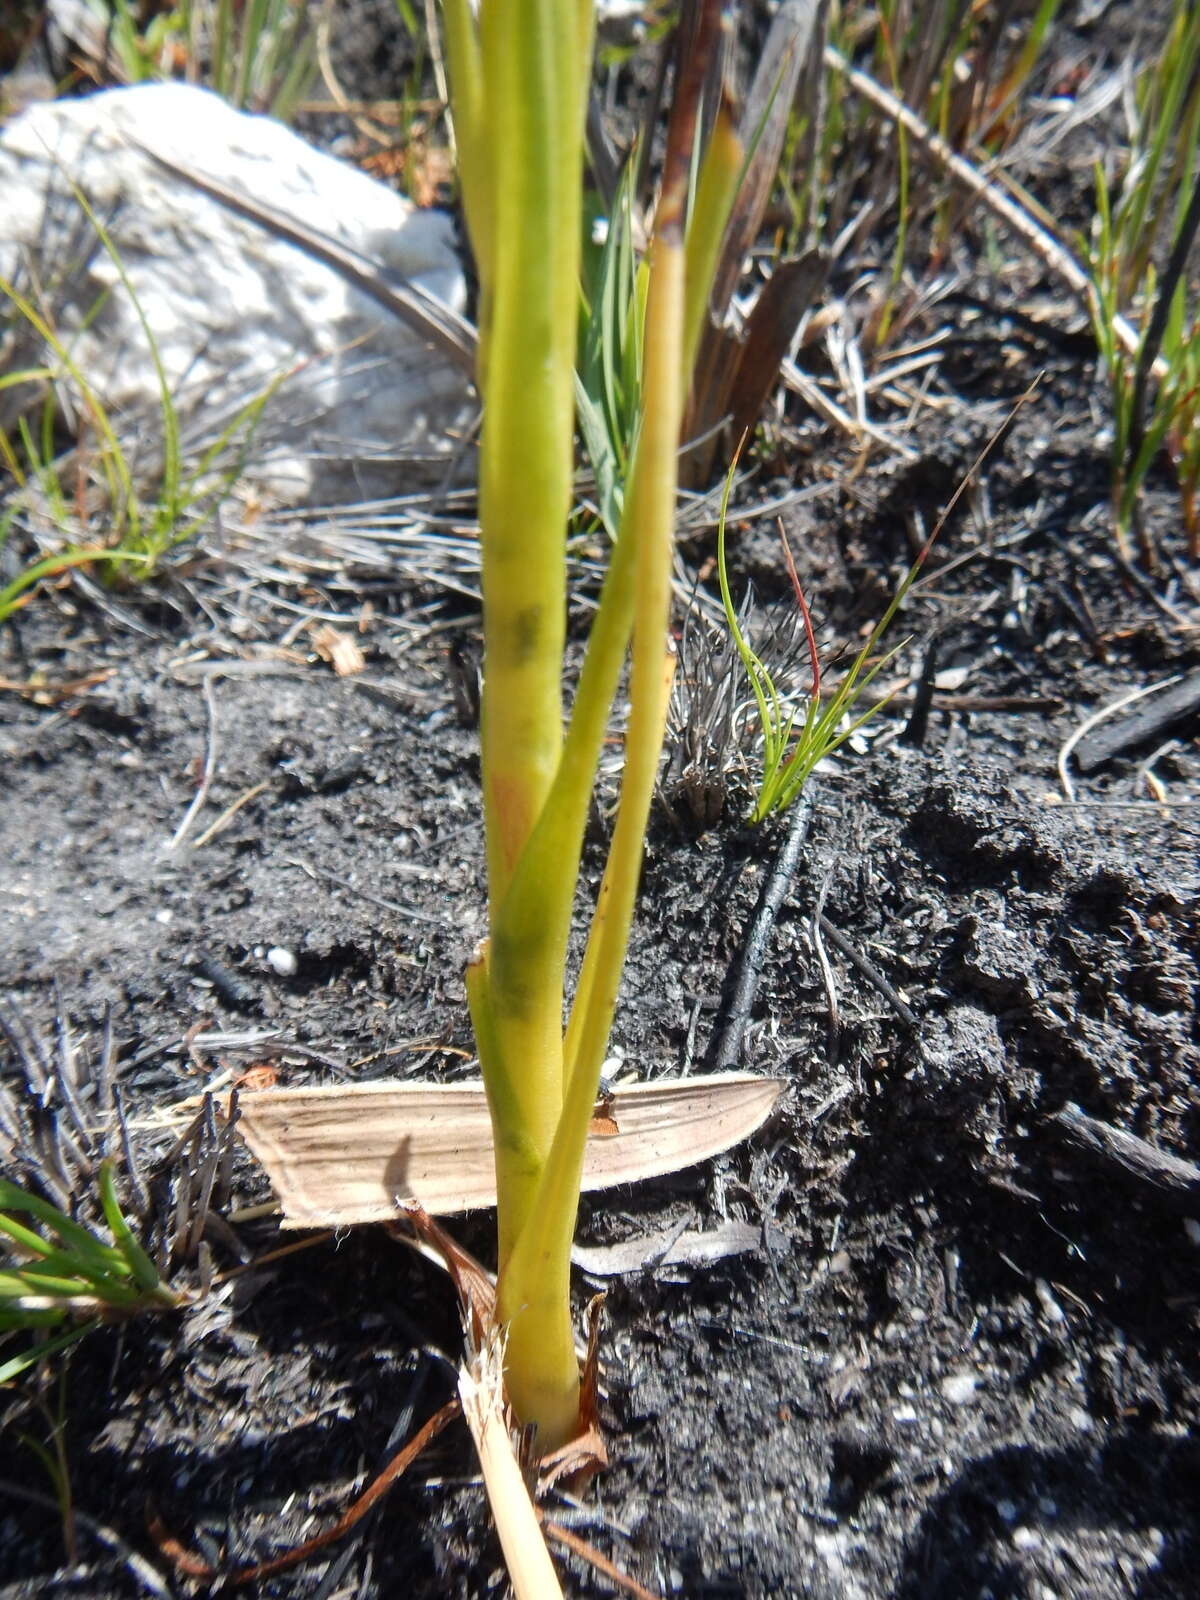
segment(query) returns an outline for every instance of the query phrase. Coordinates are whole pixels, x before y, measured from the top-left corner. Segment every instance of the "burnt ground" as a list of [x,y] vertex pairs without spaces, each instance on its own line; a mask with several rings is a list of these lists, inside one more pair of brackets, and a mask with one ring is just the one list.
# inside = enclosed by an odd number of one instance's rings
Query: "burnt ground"
[[[1181,1596],[1194,1591],[1197,1236],[1188,1204],[1076,1147],[1054,1117],[1067,1103],[1179,1156],[1196,1158],[1197,771],[1193,723],[1157,761],[1163,805],[1136,778],[1144,747],[1074,777],[1077,803],[1066,804],[1055,766],[1063,743],[1090,712],[1195,665],[1195,577],[1124,580],[1090,493],[1104,482],[1066,395],[1049,386],[993,457],[973,510],[947,527],[919,596],[896,676],[915,675],[936,634],[940,679],[921,739],[909,687],[870,726],[869,744],[817,778],[809,837],[770,948],[742,1060],[789,1080],[785,1106],[756,1140],[714,1165],[586,1204],[580,1238],[587,1244],[736,1218],[762,1225],[762,1248],[703,1268],[648,1266],[607,1284],[604,1412],[614,1463],[580,1509],[580,1529],[653,1587],[680,1594]],[[4,676],[43,687],[3,697],[4,1003],[47,1031],[57,1003],[92,1052],[109,1011],[132,1122],[268,1055],[286,1084],[330,1077],[289,1045],[328,1056],[347,1075],[463,1076],[471,1055],[460,973],[482,921],[474,736],[456,714],[444,635],[428,631],[425,595],[404,595],[359,634],[367,670],[339,680],[261,594],[238,619],[138,604],[164,637],[135,638],[64,588],[6,630]],[[236,1562],[258,1559],[330,1519],[383,1458],[423,1343],[456,1349],[449,1291],[380,1231],[366,1230],[245,1273],[188,1314],[92,1335],[65,1367],[66,1444],[76,1509],[145,1553],[148,1497],[172,1529]],[[744,827],[745,784],[728,755],[726,815],[705,831],[656,815],[616,1049],[640,1076],[703,1069],[759,893],[787,826]],[[354,1551],[336,1593],[484,1594],[500,1567],[464,1439],[450,1438],[403,1483]],[[820,616],[905,560],[895,501],[943,496],[941,453],[920,474],[879,465],[847,494],[837,471],[788,516],[803,580],[826,577]],[[78,1565],[63,1566],[62,1524],[52,1511],[9,1503],[1,1559],[11,1594],[135,1594],[142,1580],[80,1530]],[[217,713],[216,773],[193,840],[249,789],[257,792],[210,841],[170,854],[210,739],[205,686]],[[0,1477],[50,1492],[21,1436],[42,1424],[13,1402]],[[827,938],[828,992],[813,946],[816,911],[904,997],[908,1017]],[[735,582],[767,571],[770,519],[742,524]],[[269,1051],[184,1044],[198,1025],[208,1033],[278,1033]],[[260,1585],[261,1594],[320,1593],[320,1562]],[[476,621],[457,600],[435,613],[469,650]],[[234,1226],[251,1257],[276,1242],[270,1220]],[[263,1196],[247,1161],[238,1168],[227,1210]],[[296,954],[295,976],[275,976],[264,954],[277,945]],[[419,1405],[432,1410],[448,1380],[432,1366]],[[92,673],[103,681],[60,699],[52,687]],[[1031,497],[1029,457],[1039,436],[1049,444]],[[1174,541],[1166,495],[1156,505],[1167,559]],[[604,1581],[574,1572],[575,1592],[604,1592]],[[486,1255],[483,1219],[462,1231]],[[237,1258],[215,1238],[218,1267]]]
[[[740,1061],[788,1080],[782,1108],[756,1138],[714,1164],[585,1202],[579,1239],[589,1246],[741,1219],[761,1229],[757,1249],[701,1266],[645,1264],[606,1281],[602,1412],[613,1465],[577,1500],[551,1510],[659,1594],[964,1600],[1194,1596],[1198,1559],[1198,1187],[1082,1147],[1061,1117],[1068,1105],[1169,1155],[1200,1162],[1197,1017],[1200,765],[1195,715],[1097,761],[1061,753],[1085,720],[1135,690],[1197,673],[1200,597],[1167,478],[1151,481],[1146,512],[1161,558],[1153,573],[1122,563],[1110,537],[1103,387],[1084,341],[1032,333],[1003,310],[1050,287],[1028,266],[1005,286],[963,274],[976,302],[938,308],[950,328],[938,380],[955,405],[926,409],[904,437],[913,459],[861,455],[809,417],[776,432],[743,499],[777,496],[825,644],[861,637],[981,448],[1038,371],[1046,376],[947,523],[906,609],[891,702],[813,783],[809,834],[771,941]],[[109,1024],[127,1112],[146,1172],[170,1150],[162,1110],[267,1062],[283,1083],[472,1073],[461,971],[483,921],[475,737],[456,691],[479,638],[476,608],[428,573],[370,585],[264,577],[234,550],[181,563],[158,594],[122,597],[118,616],[71,583],[44,594],[0,634],[0,780],[5,862],[0,918],[0,1003],[52,1046],[55,1017],[68,1020],[80,1061],[96,1061]],[[192,1310],[92,1333],[46,1385],[0,1396],[0,1595],[105,1597],[195,1592],[150,1537],[149,1518],[225,1569],[262,1560],[332,1523],[410,1429],[446,1398],[459,1334],[447,1283],[376,1228],[279,1256],[263,1178],[242,1154],[220,1186],[208,1242],[219,1283]],[[711,1068],[746,936],[789,824],[746,827],[748,758],[729,746],[655,815],[614,1053],[639,1077]],[[504,1591],[502,1563],[464,1430],[446,1433],[355,1534],[297,1569],[251,1585],[261,1596],[472,1596]],[[756,585],[756,628],[789,599],[772,517],[744,516],[731,549],[735,592]],[[305,620],[336,614],[366,653],[364,673],[339,679],[313,648]],[[59,1416],[73,1512],[64,1519],[33,1447]],[[169,850],[215,744],[211,788],[183,849]],[[684,567],[711,584],[711,530],[683,546]],[[611,1593],[607,1580],[566,1559],[571,1594]],[[686,805],[696,791],[721,794],[722,814],[702,826]],[[487,1258],[489,1218],[458,1222],[463,1241]],[[607,822],[599,814],[588,854],[595,881]],[[5,1081],[18,1084],[17,1051],[0,1044]],[[174,1267],[180,1285],[199,1282],[194,1253]],[[292,951],[296,972],[280,977],[266,954]]]

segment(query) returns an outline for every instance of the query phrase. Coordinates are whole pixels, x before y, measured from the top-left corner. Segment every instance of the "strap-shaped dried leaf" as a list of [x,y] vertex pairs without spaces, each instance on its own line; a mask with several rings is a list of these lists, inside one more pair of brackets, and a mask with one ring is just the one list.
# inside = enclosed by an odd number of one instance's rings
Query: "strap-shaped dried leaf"
[[810,49],[820,7],[815,0],[785,0],[776,15],[759,59],[755,77],[744,108],[740,131],[743,144],[752,152],[727,229],[710,297],[716,323],[722,323],[749,254],[758,238],[769,199],[774,187],[799,79]]
[[760,292],[748,319],[745,331],[740,337],[732,328],[711,325],[701,351],[702,366],[694,386],[694,408],[687,425],[689,437],[698,441],[684,451],[683,470],[690,484],[708,484],[719,447],[732,451],[747,430],[753,428],[760,418],[801,319],[823,289],[829,264],[823,253],[812,249],[800,257],[780,262]]
[[[415,1202],[430,1213],[444,1215],[496,1204],[491,1128],[483,1085],[423,1085],[403,1083],[267,1090],[242,1096],[239,1130],[267,1172],[282,1205],[284,1227],[335,1227],[396,1219],[405,1202]],[[587,1147],[582,1188],[592,1191],[668,1173],[720,1153],[753,1132],[773,1110],[783,1087],[782,1080],[725,1072],[702,1078],[641,1084],[618,1090],[598,1111]]]

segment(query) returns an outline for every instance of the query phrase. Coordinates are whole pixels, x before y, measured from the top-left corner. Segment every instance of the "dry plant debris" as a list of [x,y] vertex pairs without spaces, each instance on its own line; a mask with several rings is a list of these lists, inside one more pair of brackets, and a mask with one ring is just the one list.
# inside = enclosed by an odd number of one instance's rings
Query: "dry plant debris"
[[[436,1216],[495,1205],[495,1171],[486,1098],[482,1084],[432,1085],[400,1083],[266,1090],[241,1095],[239,1131],[272,1179],[287,1227],[337,1227],[392,1220],[411,1202]],[[599,1105],[585,1159],[583,1187],[589,1193],[671,1172],[701,1161],[750,1135],[773,1112],[783,1087],[778,1079],[728,1072],[690,1080],[646,1083],[614,1088]]]

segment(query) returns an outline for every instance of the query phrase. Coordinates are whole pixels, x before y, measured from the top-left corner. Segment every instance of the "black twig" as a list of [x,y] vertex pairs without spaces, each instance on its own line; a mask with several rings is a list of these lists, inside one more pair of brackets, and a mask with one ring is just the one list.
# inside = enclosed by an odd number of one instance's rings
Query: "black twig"
[[919,1028],[919,1018],[895,988],[875,965],[853,945],[851,941],[834,926],[823,913],[819,917],[820,930],[841,953],[880,993],[892,1006],[902,1021],[911,1028]]
[[114,1112],[120,1137],[125,1169],[135,1209],[141,1218],[147,1219],[150,1211],[150,1194],[141,1172],[135,1152],[125,1108],[123,1094],[119,1085],[113,1084],[113,1095]]
[[837,1067],[841,1033],[841,1017],[835,977],[824,946],[823,938],[824,906],[832,878],[830,873],[822,886],[809,931],[825,991],[829,1015],[828,1024],[828,1046],[829,1068]]
[[164,1230],[168,1261],[174,1264],[186,1253],[186,1241],[190,1231],[189,1220],[193,1213],[196,1184],[196,1171],[203,1143],[207,1117],[211,1112],[211,1096],[206,1094],[203,1108],[191,1125],[189,1140],[182,1150],[177,1173],[177,1184],[172,1212]]
[[1152,743],[1177,731],[1184,731],[1200,714],[1200,670],[1192,672],[1147,700],[1130,706],[1127,714],[1079,739],[1073,751],[1075,765],[1082,774],[1092,773],[1111,759]]
[[909,717],[899,737],[901,742],[919,749],[923,747],[927,736],[929,719],[933,704],[939,660],[938,640],[934,638],[929,641],[922,665]]
[[56,979],[53,986],[55,1006],[54,1026],[57,1047],[53,1057],[52,1078],[61,1103],[65,1108],[79,1138],[86,1142],[90,1136],[76,1092],[77,1080],[70,1029],[59,985]]
[[211,1097],[206,1097],[205,1108],[204,1139],[207,1147],[205,1157],[196,1173],[191,1222],[185,1247],[187,1258],[193,1256],[199,1247],[212,1198],[214,1184],[223,1152],[224,1128],[219,1130],[214,1102]]
[[772,870],[764,883],[744,947],[737,979],[713,1056],[713,1065],[718,1070],[728,1070],[739,1058],[773,928],[798,864],[814,810],[811,787],[806,787],[795,802],[789,829]]
[[1089,1116],[1076,1105],[1069,1103],[1049,1119],[1069,1143],[1100,1161],[1110,1172],[1114,1170],[1154,1191],[1166,1202],[1193,1215],[1200,1192],[1200,1166],[1159,1148],[1138,1136]]

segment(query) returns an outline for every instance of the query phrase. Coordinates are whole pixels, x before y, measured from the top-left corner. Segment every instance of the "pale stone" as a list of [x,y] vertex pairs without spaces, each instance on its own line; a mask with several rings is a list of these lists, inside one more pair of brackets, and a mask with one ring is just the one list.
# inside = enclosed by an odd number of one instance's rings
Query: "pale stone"
[[[288,373],[267,407],[243,476],[284,502],[337,503],[411,487],[414,455],[448,455],[447,424],[466,404],[467,380],[404,325],[322,263],[160,167],[137,144],[144,145],[349,246],[393,277],[411,279],[458,311],[466,290],[448,214],[417,209],[369,176],[314,149],[277,121],[236,111],[211,92],[172,82],[35,105],[0,130],[0,271],[47,311],[76,365],[125,439],[136,442],[130,460],[152,473],[161,457],[161,404],[158,377],[137,307],[149,324],[193,459],[242,407]],[[0,365],[4,370],[48,360],[40,341],[10,308],[3,314]],[[107,231],[133,288],[136,306],[75,193],[82,192]],[[25,386],[0,393],[0,422],[10,429],[30,390]],[[58,396],[73,432],[82,413],[70,379],[59,383]]]
[[298,970],[298,961],[296,956],[288,947],[274,946],[267,950],[265,959],[270,968],[279,976],[287,978],[294,977]]
[[979,1379],[972,1373],[954,1373],[944,1377],[941,1382],[941,1390],[946,1400],[955,1405],[964,1405],[975,1399],[979,1388]]

